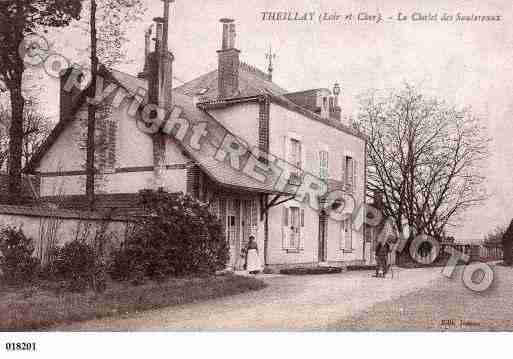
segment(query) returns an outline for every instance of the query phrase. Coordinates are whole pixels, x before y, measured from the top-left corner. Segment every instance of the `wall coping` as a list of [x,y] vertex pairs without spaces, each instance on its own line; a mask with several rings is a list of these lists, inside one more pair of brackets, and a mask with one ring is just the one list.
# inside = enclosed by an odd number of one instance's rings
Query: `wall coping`
[[75,210],[69,209],[52,208],[40,206],[3,205],[0,205],[0,215],[16,215],[30,217],[56,218],[67,219],[94,220],[105,220],[122,222],[135,221],[134,217],[119,215],[109,215],[103,212]]

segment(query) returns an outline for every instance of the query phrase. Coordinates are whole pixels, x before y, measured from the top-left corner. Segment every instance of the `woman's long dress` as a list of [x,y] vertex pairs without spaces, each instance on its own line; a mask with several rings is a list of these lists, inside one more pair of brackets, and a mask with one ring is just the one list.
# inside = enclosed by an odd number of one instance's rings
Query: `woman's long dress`
[[260,271],[262,270],[259,256],[258,255],[258,250],[256,249],[248,249],[247,258],[247,271],[251,272],[256,271]]

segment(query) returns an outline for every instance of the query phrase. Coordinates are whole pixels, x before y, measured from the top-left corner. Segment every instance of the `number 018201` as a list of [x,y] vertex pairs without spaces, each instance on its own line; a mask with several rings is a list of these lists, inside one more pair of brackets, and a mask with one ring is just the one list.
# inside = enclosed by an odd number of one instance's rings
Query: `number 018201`
[[36,343],[28,343],[24,342],[20,343],[21,342],[16,343],[12,342],[7,342],[5,345],[5,349],[8,351],[35,351],[36,349]]

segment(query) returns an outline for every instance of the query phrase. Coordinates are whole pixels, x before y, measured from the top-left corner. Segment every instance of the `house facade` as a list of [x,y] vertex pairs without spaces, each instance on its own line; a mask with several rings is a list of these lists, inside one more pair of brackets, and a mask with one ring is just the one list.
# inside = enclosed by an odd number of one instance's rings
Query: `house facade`
[[[150,51],[149,36],[146,35],[146,63],[142,72],[136,77],[103,67],[100,71],[96,99],[98,104],[95,154],[97,206],[131,209],[139,190],[161,188],[173,192],[182,191],[208,203],[224,225],[230,248],[230,268],[242,269],[243,261],[241,253],[251,234],[256,237],[262,262],[269,266],[309,265],[323,263],[339,265],[364,262],[368,255],[362,229],[352,225],[352,216],[342,219],[330,214],[333,203],[344,202],[339,193],[345,193],[352,198],[354,211],[365,200],[365,138],[352,127],[342,123],[337,91],[322,88],[291,93],[272,82],[272,66],[266,73],[240,60],[240,52],[235,46],[235,25],[232,20],[222,19],[222,44],[217,52],[218,68],[178,87],[172,88],[172,56],[159,33],[158,22],[156,50]],[[81,206],[85,192],[85,144],[88,104],[85,92],[80,90],[80,71],[71,69],[63,74],[61,81],[61,118],[48,140],[27,167],[27,171],[40,177],[40,193],[42,198],[60,198],[72,206]],[[146,103],[159,103],[158,111],[145,110]],[[163,114],[155,132],[152,125],[161,117],[161,109]]]

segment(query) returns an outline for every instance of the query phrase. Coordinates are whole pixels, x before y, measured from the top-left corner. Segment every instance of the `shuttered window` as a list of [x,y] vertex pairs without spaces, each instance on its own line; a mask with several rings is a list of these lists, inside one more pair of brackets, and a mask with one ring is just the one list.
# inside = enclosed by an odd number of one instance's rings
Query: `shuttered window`
[[353,164],[352,168],[353,174],[353,182],[352,184],[353,192],[355,192],[357,191],[357,187],[358,181],[357,183],[358,173],[358,165],[357,167],[358,162],[355,160],[353,160]]
[[328,151],[321,150],[323,151],[319,151],[320,168],[319,173],[319,177],[324,180],[327,180],[329,177],[328,158]]
[[343,250],[352,250],[352,244],[353,246],[352,239],[352,232],[351,219],[349,218],[340,222],[340,239],[341,237],[340,244],[340,248]]
[[296,252],[304,247],[303,238],[302,232],[305,225],[305,214],[303,209],[298,206],[283,206],[282,209],[282,248],[290,252]]
[[301,143],[298,139],[290,138],[289,162],[295,167],[291,171],[291,175],[290,177],[292,181],[297,181],[301,178],[302,158],[302,148]]
[[354,168],[354,161],[352,157],[350,156],[344,156],[343,171],[343,181],[345,185],[346,190],[351,191],[353,190],[354,184],[354,177],[355,173]]
[[284,206],[283,208],[282,206],[282,248],[287,250],[288,246],[288,239],[289,230],[288,222],[289,224],[288,216],[288,212],[289,208]]

